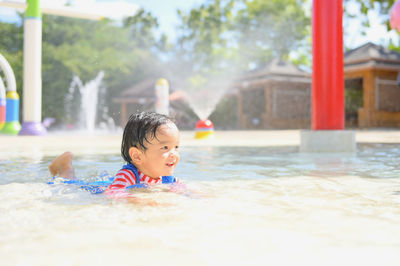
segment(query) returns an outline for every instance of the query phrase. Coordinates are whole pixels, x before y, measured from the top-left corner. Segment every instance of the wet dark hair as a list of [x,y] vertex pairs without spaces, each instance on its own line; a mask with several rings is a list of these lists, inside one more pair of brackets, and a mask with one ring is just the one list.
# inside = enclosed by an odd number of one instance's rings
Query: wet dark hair
[[146,142],[150,143],[150,139],[156,138],[156,133],[158,128],[162,125],[170,123],[173,123],[173,120],[168,116],[153,112],[140,112],[142,113],[133,114],[130,116],[124,130],[123,135],[121,147],[121,154],[125,161],[129,163],[132,163],[129,153],[129,149],[132,147],[136,147],[144,151],[147,149],[145,143]]

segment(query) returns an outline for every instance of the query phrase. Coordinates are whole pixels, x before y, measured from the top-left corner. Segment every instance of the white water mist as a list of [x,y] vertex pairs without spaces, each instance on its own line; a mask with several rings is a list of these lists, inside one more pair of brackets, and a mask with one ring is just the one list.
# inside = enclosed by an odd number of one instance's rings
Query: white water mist
[[66,110],[70,117],[70,119],[74,119],[72,114],[75,109],[73,106],[73,101],[74,97],[78,92],[80,96],[80,104],[76,108],[79,110],[75,118],[77,121],[77,129],[91,132],[95,130],[96,124],[97,113],[97,109],[99,98],[99,91],[103,77],[104,77],[104,71],[100,71],[96,77],[92,80],[84,84],[78,76],[74,76],[72,81],[70,85],[68,93],[66,97]]
[[231,80],[224,76],[215,76],[211,77],[202,77],[200,81],[193,82],[193,80],[185,83],[185,86],[180,87],[179,90],[182,90],[185,94],[185,98],[189,105],[197,116],[202,120],[207,119],[215,109],[217,105],[230,87],[233,80]]

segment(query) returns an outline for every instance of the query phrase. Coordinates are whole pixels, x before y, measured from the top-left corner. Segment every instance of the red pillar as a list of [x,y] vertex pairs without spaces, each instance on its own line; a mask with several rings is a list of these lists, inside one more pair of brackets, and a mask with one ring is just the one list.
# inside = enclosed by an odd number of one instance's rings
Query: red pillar
[[312,77],[312,123],[311,128],[314,130],[339,130],[344,129],[345,118],[344,109],[344,88],[343,65],[343,28],[342,24],[343,10],[343,4],[342,0],[313,0],[312,33],[313,70]]

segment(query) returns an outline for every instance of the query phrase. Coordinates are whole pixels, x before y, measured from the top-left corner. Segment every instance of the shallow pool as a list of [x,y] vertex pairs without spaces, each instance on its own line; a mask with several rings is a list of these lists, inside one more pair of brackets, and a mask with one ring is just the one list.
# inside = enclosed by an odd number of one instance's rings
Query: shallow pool
[[[295,147],[266,148],[244,147],[184,147],[176,174],[195,193],[190,196],[164,192],[159,189],[137,193],[140,197],[153,199],[166,206],[154,207],[145,207],[109,200],[102,195],[94,195],[70,185],[61,184],[51,185],[46,184],[50,177],[46,167],[53,158],[47,157],[34,161],[28,158],[0,160],[0,265],[113,265],[124,262],[130,265],[253,265],[400,265],[400,144],[358,145],[357,155],[335,154],[300,154]],[[122,166],[119,154],[99,155],[76,156],[74,160],[77,175],[86,180],[97,178],[107,172],[112,175]]]

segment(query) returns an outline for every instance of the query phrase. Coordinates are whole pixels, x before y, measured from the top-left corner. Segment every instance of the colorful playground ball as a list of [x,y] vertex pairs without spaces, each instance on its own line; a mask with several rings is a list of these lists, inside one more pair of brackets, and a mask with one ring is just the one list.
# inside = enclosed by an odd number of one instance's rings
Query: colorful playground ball
[[203,139],[210,138],[214,136],[214,126],[212,122],[210,120],[206,119],[204,120],[200,120],[197,122],[195,130],[196,132],[195,138],[199,139]]

